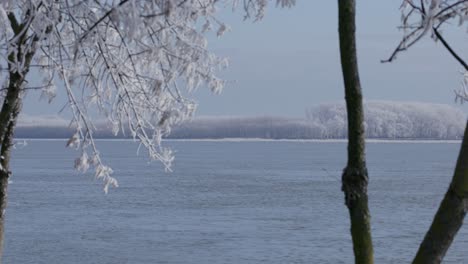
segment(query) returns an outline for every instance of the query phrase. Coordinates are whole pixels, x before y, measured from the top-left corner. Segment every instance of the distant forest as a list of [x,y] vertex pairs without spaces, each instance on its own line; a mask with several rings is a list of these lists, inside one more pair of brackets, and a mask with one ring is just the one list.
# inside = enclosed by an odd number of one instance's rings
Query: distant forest
[[[179,139],[207,139],[240,138],[285,139],[344,139],[347,135],[346,116],[345,105],[341,103],[325,104],[306,110],[306,117],[301,119],[278,117],[213,117],[197,118],[174,127],[171,134],[166,138]],[[366,118],[365,123],[367,138],[384,139],[461,139],[467,116],[464,112],[449,105],[421,103],[410,103],[379,101],[372,101],[365,104],[365,110]],[[45,118],[23,117],[16,131],[16,138],[69,138],[74,131],[67,126],[67,122],[56,118]],[[116,137],[112,134],[111,129],[103,123],[96,124],[97,130],[94,136],[98,138],[125,138],[130,137],[120,134]]]

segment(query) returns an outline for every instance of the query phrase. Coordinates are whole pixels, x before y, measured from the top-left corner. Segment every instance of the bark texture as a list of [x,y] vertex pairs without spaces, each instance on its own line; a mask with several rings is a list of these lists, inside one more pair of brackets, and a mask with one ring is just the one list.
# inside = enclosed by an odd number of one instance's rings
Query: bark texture
[[[4,231],[5,215],[7,204],[7,197],[8,181],[11,174],[9,164],[11,153],[11,149],[13,145],[13,135],[14,129],[16,122],[17,113],[15,119],[9,122],[4,139],[2,142],[2,146],[0,151],[2,158],[0,162],[2,168],[0,171],[0,256],[4,255],[3,254]],[[2,262],[0,258],[0,263]]]
[[468,209],[468,121],[464,135],[455,170],[451,183],[445,196],[433,220],[432,224],[420,246],[413,262],[415,264],[430,264],[441,263],[456,234],[463,224],[464,219]]
[[[32,40],[31,47],[27,52],[23,50],[24,46],[28,40],[28,28],[29,26],[27,17],[24,23],[19,24],[13,13],[9,13],[8,16],[12,29],[15,34],[16,43],[12,47],[12,51],[8,57],[8,62],[9,82],[7,88],[7,92],[3,101],[0,113],[0,141],[1,145],[0,150],[0,239],[0,262],[3,254],[5,213],[7,205],[7,197],[8,181],[11,174],[9,165],[10,161],[11,151],[13,144],[14,131],[17,119],[22,107],[22,98],[23,88],[35,50],[35,45],[38,39],[34,33],[31,37]],[[13,65],[24,65],[19,69]]]
[[353,243],[353,247],[355,258],[355,263],[366,264],[373,263],[373,251],[370,222],[370,215],[368,207],[368,197],[367,193],[368,179],[365,157],[365,142],[364,119],[362,96],[357,60],[355,33],[355,0],[338,0],[339,12],[339,32],[341,63],[345,89],[345,95],[348,119],[348,163],[342,174],[342,189],[345,195],[345,203],[349,210],[351,225],[351,232]]
[[11,174],[10,169],[10,163],[11,151],[13,144],[14,131],[17,119],[21,109],[22,104],[21,95],[22,86],[24,82],[24,77],[27,72],[24,72],[24,75],[16,72],[10,72],[10,79],[7,94],[4,100],[2,108],[0,112],[0,137],[1,141],[0,156],[0,166],[1,164],[0,173],[0,256],[3,255],[4,231],[5,215],[7,204],[7,195],[8,181]]

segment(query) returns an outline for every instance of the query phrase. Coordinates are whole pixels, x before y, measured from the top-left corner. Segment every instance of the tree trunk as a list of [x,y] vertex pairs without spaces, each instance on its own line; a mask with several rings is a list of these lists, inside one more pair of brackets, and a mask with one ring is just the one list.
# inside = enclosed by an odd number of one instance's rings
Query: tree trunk
[[[8,181],[11,174],[9,168],[9,164],[11,153],[11,149],[13,145],[13,133],[16,123],[17,113],[15,117],[10,123],[7,128],[7,131],[4,139],[2,143],[1,152],[2,160],[1,158],[0,164],[2,165],[2,169],[0,171],[0,256],[3,256],[4,229],[6,206],[7,208],[7,193]],[[0,263],[2,262],[0,257]]]
[[[0,226],[0,256],[3,256],[4,232],[5,212],[7,204],[7,188],[8,184],[9,172],[1,169],[0,174]],[[0,258],[0,263],[2,262]]]
[[345,203],[349,210],[351,225],[351,232],[353,243],[353,247],[355,258],[355,263],[366,264],[373,263],[373,250],[370,223],[370,215],[368,207],[368,197],[367,193],[368,177],[365,158],[365,143],[364,118],[362,96],[358,70],[355,37],[355,0],[338,0],[339,12],[339,32],[341,63],[345,89],[345,95],[348,119],[348,163],[342,174],[342,189],[345,195]]
[[[10,47],[16,51],[11,51],[8,56],[7,64],[9,73],[7,93],[3,100],[3,104],[0,113],[0,171],[0,264],[3,253],[5,212],[7,204],[7,193],[8,181],[11,174],[9,165],[13,141],[14,131],[17,119],[22,107],[22,93],[24,93],[23,86],[36,50],[36,44],[39,39],[35,34],[28,36],[29,25],[30,26],[28,17],[30,13],[28,10],[23,23],[20,24],[12,12],[7,13],[11,28],[15,34],[16,43]],[[16,65],[22,65],[22,68],[17,68]],[[30,49],[25,50],[26,46]]]
[[3,139],[1,142],[0,155],[0,234],[0,264],[1,262],[1,256],[3,255],[4,233],[5,214],[7,205],[7,193],[8,181],[11,174],[10,169],[10,159],[13,142],[14,131],[19,113],[21,109],[22,100],[21,99],[21,87],[25,79],[16,73],[10,73],[10,77],[7,96],[4,100],[0,116],[7,116],[9,119],[0,124],[3,132],[1,132]]
[[433,264],[441,262],[462,224],[468,209],[468,120],[467,123],[453,178],[446,194],[433,220],[432,224],[419,248],[415,258],[412,264]]

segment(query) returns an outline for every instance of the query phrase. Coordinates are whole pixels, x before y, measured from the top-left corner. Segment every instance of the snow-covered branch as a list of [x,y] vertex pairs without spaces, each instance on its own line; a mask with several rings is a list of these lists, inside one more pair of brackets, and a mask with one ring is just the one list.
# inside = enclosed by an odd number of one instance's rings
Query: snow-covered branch
[[[96,178],[103,178],[105,189],[118,184],[110,175],[113,171],[102,163],[93,139],[94,128],[90,112],[100,112],[114,127],[114,133],[129,133],[149,150],[150,158],[161,161],[168,170],[173,159],[171,151],[161,146],[161,137],[169,133],[172,125],[191,117],[196,107],[195,102],[186,97],[189,92],[203,85],[209,86],[215,93],[221,91],[224,84],[216,75],[217,70],[226,66],[226,60],[219,58],[207,49],[207,42],[199,26],[199,20],[212,21],[215,17],[215,0],[188,1],[80,1],[76,0],[56,1],[24,1],[3,1],[0,7],[0,49],[10,68],[22,72],[29,71],[19,60],[8,60],[10,52],[17,52],[15,39],[23,38],[27,41],[20,47],[24,55],[36,47],[34,58],[44,78],[42,93],[51,100],[55,97],[57,86],[63,87],[68,97],[68,104],[73,116],[70,124],[77,129],[67,144],[81,149],[82,155],[75,161],[75,168],[84,172],[94,165]],[[186,91],[180,91],[179,83],[186,87]]]
[[[424,36],[429,35],[436,41],[440,41],[454,59],[462,66],[464,71],[468,71],[468,63],[451,47],[449,43],[440,32],[444,25],[448,25],[457,24],[461,27],[465,27],[468,20],[468,0],[422,0],[418,1],[410,0],[403,0],[401,7],[402,14],[400,27],[403,31],[403,35],[402,39],[388,59],[381,62],[390,62],[394,60],[399,53],[408,49],[421,40]],[[466,83],[466,77],[462,88],[456,91],[456,99],[462,101],[467,100]]]
[[[160,160],[167,170],[171,170],[171,164],[174,158],[171,150],[162,146],[161,139],[169,134],[172,126],[191,118],[196,108],[196,102],[189,97],[191,92],[202,86],[207,87],[216,94],[222,91],[225,82],[216,75],[218,71],[227,66],[227,60],[217,56],[208,49],[206,34],[211,30],[219,37],[230,29],[216,16],[219,9],[230,5],[234,7],[241,2],[247,15],[260,19],[263,15],[268,2],[273,2],[282,7],[290,7],[296,0],[251,0],[247,1],[231,0],[199,0],[195,1],[179,0],[122,0],[100,1],[66,0],[5,0],[0,2],[0,51],[2,71],[0,77],[5,82],[9,81],[13,72],[20,76],[19,97],[32,88],[27,86],[27,74],[32,66],[42,74],[43,83],[33,86],[42,90],[42,96],[52,101],[56,96],[58,87],[62,88],[68,99],[68,108],[72,114],[70,126],[76,130],[67,145],[79,148],[82,154],[75,162],[76,169],[85,172],[91,168],[95,168],[95,175],[104,181],[106,191],[109,186],[116,186],[117,182],[110,175],[113,171],[103,164],[93,139],[94,121],[97,112],[112,125],[115,134],[122,133],[130,135],[147,149],[151,160]],[[4,84],[0,91],[9,91],[9,87]],[[5,121],[10,113],[5,113]]]

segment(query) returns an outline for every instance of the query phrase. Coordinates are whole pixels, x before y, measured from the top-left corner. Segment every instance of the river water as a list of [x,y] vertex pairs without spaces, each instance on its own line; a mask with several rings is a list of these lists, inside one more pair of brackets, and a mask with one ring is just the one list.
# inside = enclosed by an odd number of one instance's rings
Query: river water
[[[160,164],[148,162],[144,155],[136,156],[136,144],[128,141],[99,141],[99,147],[103,157],[113,168],[121,186],[104,195],[101,184],[90,176],[76,173],[73,169],[73,159],[80,153],[64,148],[65,141],[51,141],[31,140],[27,146],[15,150],[12,167],[14,173],[9,189],[9,205],[7,211],[4,263],[38,264],[109,263],[282,263],[353,263],[348,216],[340,186],[340,175],[346,160],[346,144],[342,142],[314,142],[268,141],[262,142],[172,141],[165,143],[177,151],[173,173],[165,173]],[[409,263],[426,231],[451,179],[459,147],[458,143],[403,143],[375,142],[367,144],[368,164],[370,179],[369,194],[376,263]],[[447,255],[445,263],[468,263],[468,228],[463,226]]]

